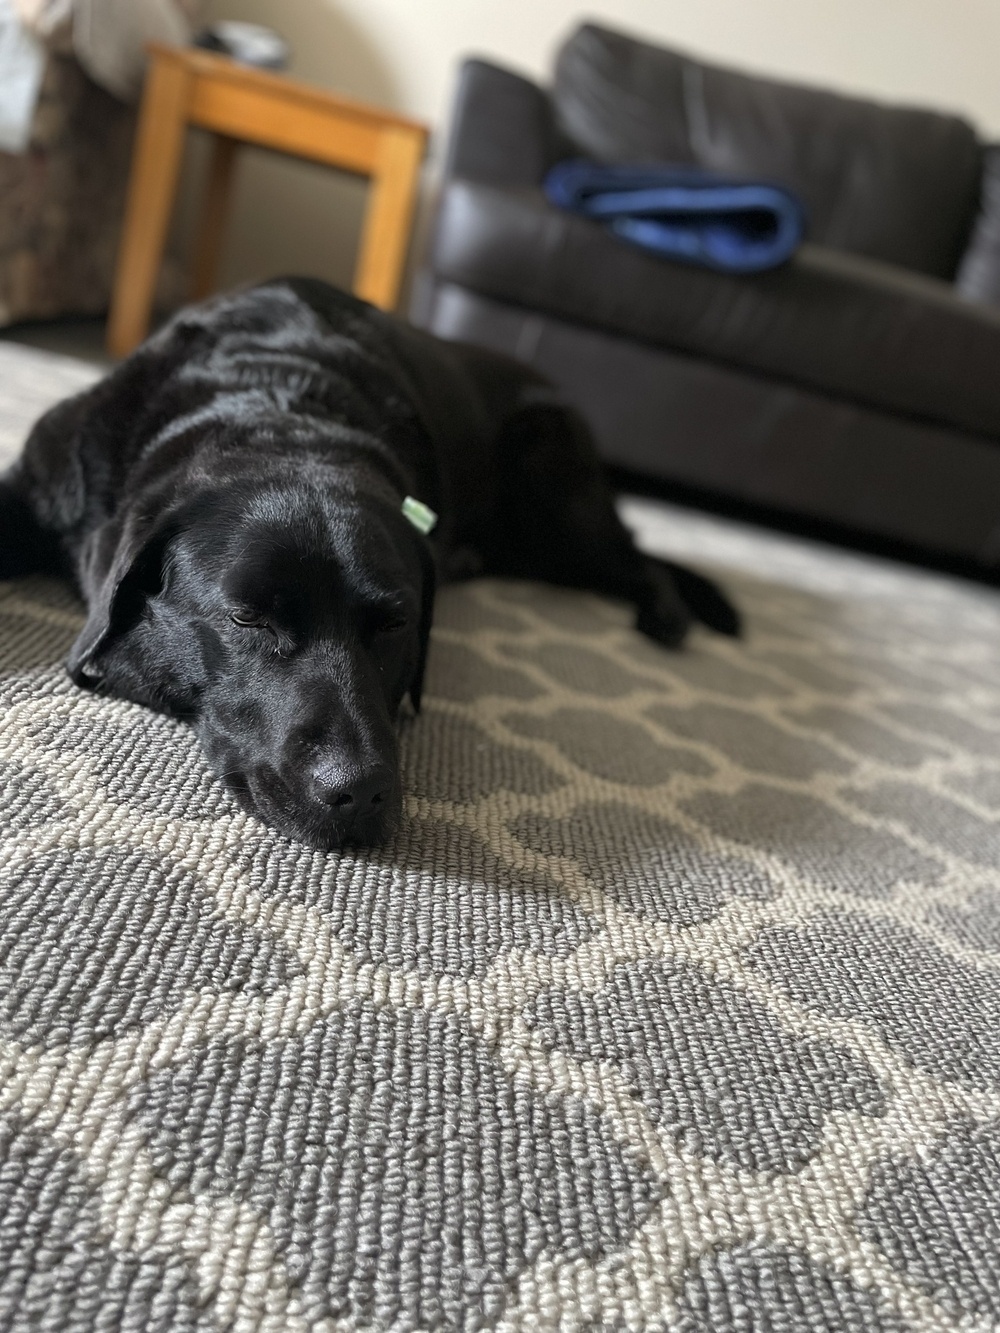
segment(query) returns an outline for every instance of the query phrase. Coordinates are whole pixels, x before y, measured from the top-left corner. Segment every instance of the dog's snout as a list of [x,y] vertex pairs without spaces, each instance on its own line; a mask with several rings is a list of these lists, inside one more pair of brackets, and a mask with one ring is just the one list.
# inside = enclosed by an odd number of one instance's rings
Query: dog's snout
[[386,801],[393,786],[393,770],[387,765],[379,764],[366,768],[344,768],[326,762],[316,766],[312,773],[314,794],[345,821],[360,819],[377,812]]

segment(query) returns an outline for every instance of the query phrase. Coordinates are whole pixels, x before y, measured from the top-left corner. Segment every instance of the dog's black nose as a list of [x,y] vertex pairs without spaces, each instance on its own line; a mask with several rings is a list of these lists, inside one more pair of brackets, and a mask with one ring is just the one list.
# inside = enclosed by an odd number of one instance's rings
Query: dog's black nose
[[346,823],[375,814],[388,798],[393,787],[393,771],[388,765],[380,764],[367,768],[345,768],[328,763],[318,765],[313,771],[313,789],[317,798],[329,806]]

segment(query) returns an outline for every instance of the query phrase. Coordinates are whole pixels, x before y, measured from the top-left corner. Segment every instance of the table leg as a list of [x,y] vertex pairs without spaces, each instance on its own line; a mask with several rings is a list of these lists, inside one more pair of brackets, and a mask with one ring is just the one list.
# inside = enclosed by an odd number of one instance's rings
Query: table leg
[[191,289],[191,300],[200,300],[210,295],[215,288],[218,265],[232,190],[233,176],[239,140],[225,135],[216,135],[213,141],[204,200],[196,236]]
[[393,310],[399,297],[425,141],[423,134],[401,127],[391,127],[382,131],[363,228],[353,287],[356,295],[384,309]]
[[125,216],[107,330],[107,346],[113,356],[126,356],[147,335],[157,278],[174,201],[183,148],[191,75],[179,62],[154,59],[148,75],[136,137]]

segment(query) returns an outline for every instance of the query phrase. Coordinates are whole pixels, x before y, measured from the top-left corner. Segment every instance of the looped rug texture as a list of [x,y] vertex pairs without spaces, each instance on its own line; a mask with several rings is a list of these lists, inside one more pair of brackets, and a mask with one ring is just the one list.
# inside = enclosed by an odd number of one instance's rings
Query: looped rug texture
[[[0,1329],[169,1333],[469,1330],[688,1333],[988,1333],[1000,1320],[1000,598],[987,590],[633,501],[624,510],[648,543],[716,572],[739,598],[750,628],[740,644],[697,634],[685,653],[665,654],[632,632],[624,608],[585,595],[486,581],[441,595],[423,716],[403,725],[406,819],[394,843],[370,852],[321,853],[292,844],[241,812],[209,774],[190,731],[162,716],[74,690],[60,665],[82,617],[69,590],[37,579],[0,587]],[[2,448],[17,445],[27,418],[92,372],[36,353],[3,349]]]

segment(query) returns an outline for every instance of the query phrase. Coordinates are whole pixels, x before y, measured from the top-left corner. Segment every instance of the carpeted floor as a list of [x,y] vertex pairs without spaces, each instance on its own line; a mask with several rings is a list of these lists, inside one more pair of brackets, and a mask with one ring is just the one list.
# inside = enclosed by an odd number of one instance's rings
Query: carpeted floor
[[[374,853],[322,854],[290,844],[240,812],[210,778],[187,729],[139,709],[75,692],[59,665],[81,620],[71,594],[42,580],[0,586],[0,1330],[324,1333],[363,1329],[690,1333],[985,1333],[1000,1326],[1000,596],[986,590],[632,501],[626,511],[647,541],[717,570],[739,596],[750,626],[743,644],[699,635],[683,655],[662,654],[630,631],[623,609],[590,597],[486,582],[442,595],[424,716],[404,728],[407,818],[396,842]],[[34,352],[0,346],[0,448],[12,448],[34,411],[93,372]]]

